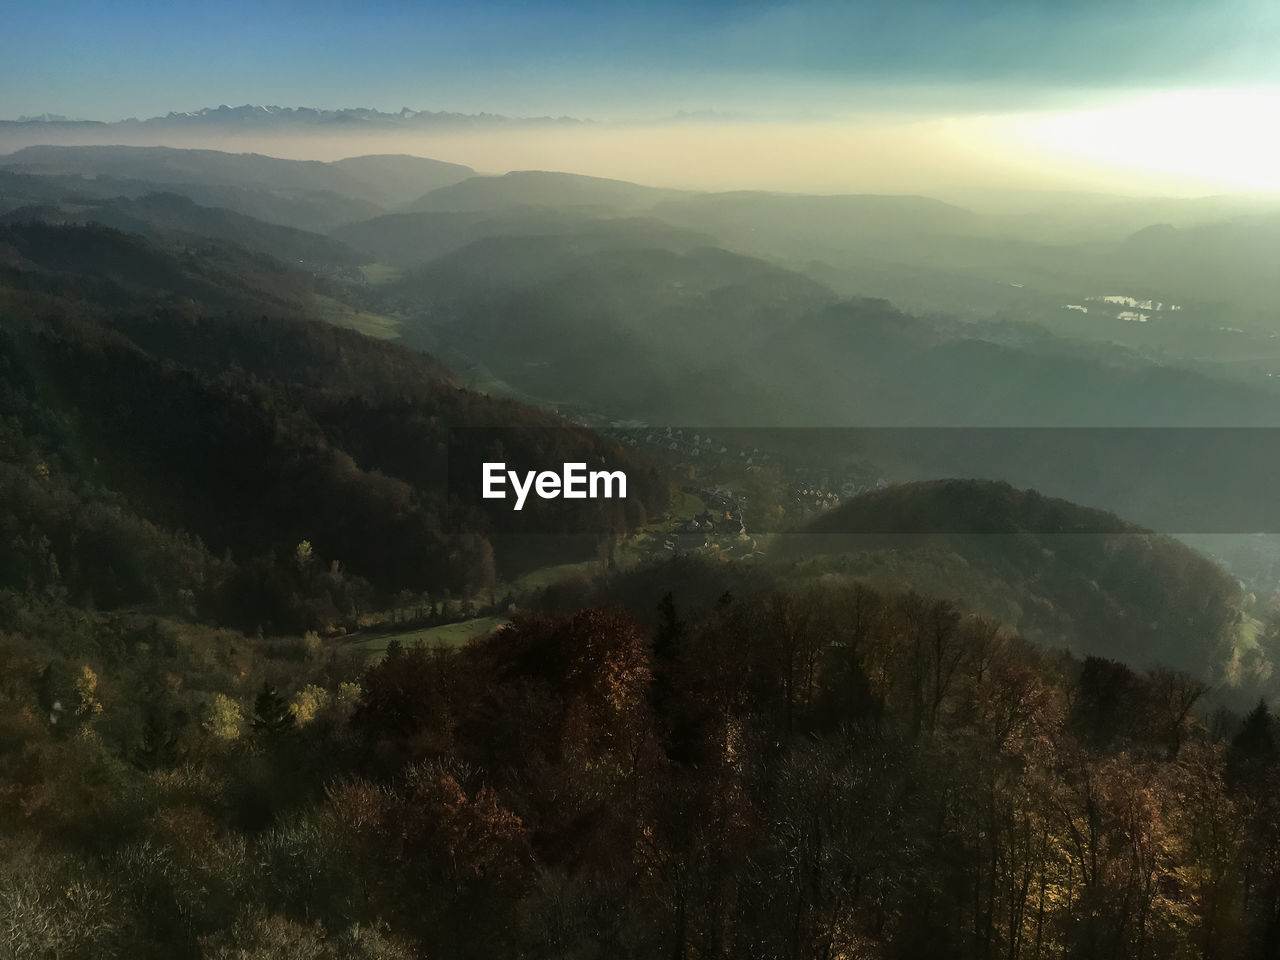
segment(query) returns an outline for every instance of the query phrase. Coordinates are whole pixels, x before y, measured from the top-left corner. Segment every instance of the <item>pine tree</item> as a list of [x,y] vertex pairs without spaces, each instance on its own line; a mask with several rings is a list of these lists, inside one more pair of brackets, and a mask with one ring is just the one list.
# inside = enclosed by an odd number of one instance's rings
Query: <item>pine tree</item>
[[1269,762],[1276,759],[1277,751],[1273,719],[1264,701],[1260,699],[1258,704],[1245,718],[1238,733],[1231,743],[1230,751],[1233,759],[1245,762]]
[[296,724],[296,718],[292,708],[284,699],[278,695],[270,683],[264,682],[263,687],[257,696],[255,702],[255,715],[252,725],[254,730],[273,736],[293,730]]
[[685,629],[684,625],[678,614],[672,592],[667,592],[662,598],[658,606],[659,624],[654,643],[654,654],[655,660],[666,663],[673,661],[676,657]]

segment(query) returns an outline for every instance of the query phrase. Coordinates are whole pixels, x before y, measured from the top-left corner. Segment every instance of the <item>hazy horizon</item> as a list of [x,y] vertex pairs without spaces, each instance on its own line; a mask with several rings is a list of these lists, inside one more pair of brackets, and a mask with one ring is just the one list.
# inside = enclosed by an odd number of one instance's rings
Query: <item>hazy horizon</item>
[[[923,118],[879,117],[852,122],[829,120],[791,121],[691,117],[640,123],[498,123],[482,128],[446,124],[423,130],[390,128],[334,133],[331,128],[239,128],[213,125],[189,129],[122,124],[77,128],[28,123],[0,130],[0,150],[7,153],[32,145],[120,145],[210,149],[294,159],[328,161],[369,154],[405,154],[467,165],[486,175],[529,169],[552,170],[626,180],[655,186],[699,190],[767,190],[801,193],[947,193],[977,190],[1046,190],[1121,195],[1186,197],[1280,192],[1280,162],[1268,170],[1270,131],[1256,130],[1254,148],[1227,143],[1190,157],[1171,154],[1169,138],[1177,132],[1154,129],[1143,140],[1163,144],[1166,152],[1155,158],[1126,157],[1123,142],[1075,150],[1092,127],[1104,131],[1130,122],[1134,105],[1120,104],[1090,112]],[[1164,96],[1168,111],[1176,111],[1176,98]]]
[[[457,9],[445,5],[228,3],[214,9],[126,0],[106,13],[81,0],[64,0],[30,11],[0,39],[0,116],[147,117],[229,103],[425,109],[518,117],[572,117],[592,122],[340,138],[327,135],[282,136],[272,131],[145,132],[108,128],[97,141],[199,147],[307,159],[394,152],[464,163],[479,170],[552,169],[693,189],[763,189],[809,192],[915,192],[1004,188],[1176,196],[1280,190],[1280,68],[1273,53],[1280,41],[1280,8],[1270,0],[1238,0],[1216,5],[1085,2],[1067,7],[993,0],[964,5],[922,2],[886,8],[871,3],[623,3],[600,8],[567,0],[525,8],[492,1]],[[63,138],[30,138],[38,129],[0,132],[0,151]]]

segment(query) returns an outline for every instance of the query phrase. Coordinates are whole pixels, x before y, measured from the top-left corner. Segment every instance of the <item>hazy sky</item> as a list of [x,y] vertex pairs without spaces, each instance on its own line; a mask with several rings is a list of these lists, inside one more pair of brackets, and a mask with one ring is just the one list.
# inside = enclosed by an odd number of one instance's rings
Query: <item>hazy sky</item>
[[[1280,125],[1280,0],[1052,0],[747,3],[684,2],[422,3],[405,0],[235,0],[198,3],[82,0],[0,1],[0,118],[48,112],[92,119],[144,117],[226,103],[428,109],[530,116],[569,115],[616,123],[662,120],[680,111],[714,110],[782,125],[792,150],[775,144],[765,168],[805,163],[802,155],[837,149],[820,164],[828,174],[867,138],[889,152],[910,153],[925,143],[961,150],[956,162],[1000,165],[1048,153],[1077,173],[1099,163],[1118,175],[1280,190],[1280,154],[1272,124]],[[618,174],[617,161],[584,172]],[[447,157],[486,166],[487,156]],[[819,140],[805,140],[801,127],[823,132]],[[736,134],[744,142],[766,134]]]
[[1254,85],[1280,79],[1280,2],[1268,0],[1187,3],[1183,0],[958,0],[947,2],[737,3],[685,2],[419,3],[406,0],[232,0],[195,3],[136,0],[45,0],[6,5],[0,37],[0,116],[53,112],[105,120],[231,103],[433,109],[589,116],[601,119],[654,118],[687,108],[824,114],[882,107],[1010,109],[1116,89]]

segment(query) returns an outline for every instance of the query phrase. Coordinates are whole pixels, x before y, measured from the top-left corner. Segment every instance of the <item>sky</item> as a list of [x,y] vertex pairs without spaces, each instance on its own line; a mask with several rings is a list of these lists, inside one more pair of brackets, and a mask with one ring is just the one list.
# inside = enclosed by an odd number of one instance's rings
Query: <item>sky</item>
[[54,0],[16,5],[10,6],[0,38],[0,117],[48,112],[108,120],[232,103],[432,109],[622,119],[652,119],[690,109],[835,116],[884,109],[1015,109],[1075,101],[1117,91],[1216,86],[1248,86],[1280,81],[1280,1],[1228,0],[1213,3],[1172,0],[993,0],[763,3],[669,2],[440,3],[267,0],[189,3],[142,0]]
[[[1116,184],[1147,178],[1164,186],[1280,189],[1280,153],[1269,121],[1280,123],[1280,0],[987,0],[763,3],[678,2],[424,3],[405,0],[235,0],[196,3],[137,0],[45,0],[38,4],[0,0],[0,119],[47,113],[102,120],[152,116],[227,103],[420,109],[587,118],[609,125],[659,124],[683,111],[710,111],[777,128],[796,148],[761,165],[762,187],[805,181],[801,153],[828,151],[819,168],[871,146],[897,155],[930,148],[958,150],[957,163],[985,165],[989,181],[1008,165],[1061,163],[1063,176],[1093,177],[1104,168]],[[617,172],[617,156],[588,172]],[[777,164],[800,163],[790,181]],[[688,145],[697,133],[670,134]],[[740,146],[754,135],[737,133]]]

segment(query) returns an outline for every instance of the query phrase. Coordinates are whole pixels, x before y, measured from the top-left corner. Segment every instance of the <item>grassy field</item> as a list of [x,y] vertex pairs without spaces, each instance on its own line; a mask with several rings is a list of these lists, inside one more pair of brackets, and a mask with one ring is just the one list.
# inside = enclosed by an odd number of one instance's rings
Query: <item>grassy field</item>
[[707,506],[701,497],[684,491],[677,491],[668,510],[660,517],[650,522],[636,531],[633,540],[640,542],[655,538],[664,539],[668,536],[674,522],[685,522],[707,511]]
[[394,339],[399,336],[398,321],[386,316],[357,310],[337,300],[320,295],[314,297],[316,318],[335,325],[355,330],[368,336],[378,339]]
[[391,282],[399,277],[400,271],[395,268],[383,263],[372,263],[362,267],[362,271],[367,282],[372,285],[378,285]]
[[545,588],[574,576],[599,574],[602,569],[599,560],[592,560],[552,565],[539,568],[520,577],[507,586],[517,598],[529,592]]
[[676,496],[668,513],[668,520],[689,520],[707,510],[707,506],[700,496],[684,491],[679,491]]
[[452,623],[430,628],[388,633],[361,639],[357,638],[354,642],[363,647],[371,657],[381,657],[392,640],[398,640],[406,649],[420,643],[426,646],[460,646],[472,639],[492,632],[507,622],[503,617],[484,617]]
[[1255,649],[1258,645],[1259,635],[1264,627],[1263,623],[1255,617],[1245,615],[1239,626],[1237,636],[1237,646],[1240,651],[1247,651]]

